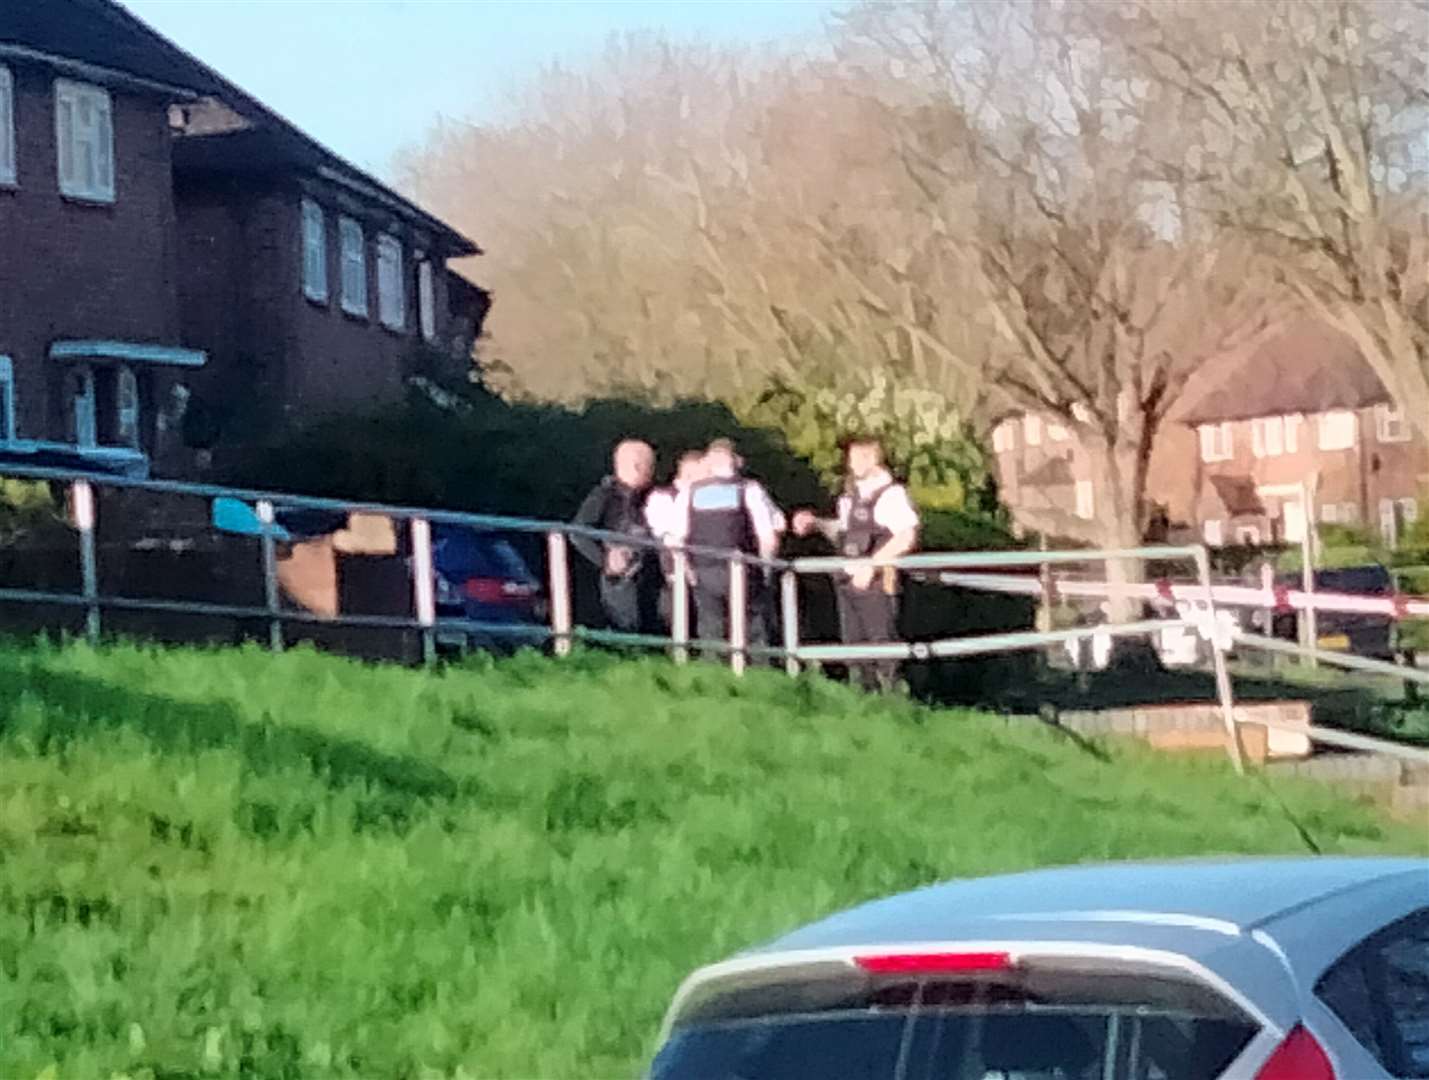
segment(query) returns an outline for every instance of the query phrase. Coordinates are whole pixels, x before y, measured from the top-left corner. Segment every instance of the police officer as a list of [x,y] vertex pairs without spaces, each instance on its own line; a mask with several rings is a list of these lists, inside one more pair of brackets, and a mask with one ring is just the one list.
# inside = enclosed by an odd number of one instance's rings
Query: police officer
[[[737,552],[770,560],[777,554],[778,540],[773,503],[759,483],[740,474],[742,462],[729,439],[716,439],[704,454],[704,476],[677,497],[675,515],[678,540],[693,548]],[[730,560],[696,552],[689,558],[693,574],[698,638],[702,640],[727,640],[729,636]],[[747,643],[757,645],[768,643],[763,595],[768,583],[761,567],[749,566],[746,573],[746,615]]]
[[[659,585],[650,548],[638,543],[627,544],[599,540],[577,534],[571,540],[577,551],[600,571],[600,601],[611,629],[634,634],[654,629],[653,610]],[[609,532],[625,534],[636,540],[650,536],[645,517],[645,502],[648,495],[655,462],[653,449],[643,441],[628,438],[617,445],[612,456],[613,471],[585,498],[574,519],[575,524]]]
[[682,454],[677,461],[675,473],[669,486],[653,490],[646,501],[645,512],[648,527],[652,535],[661,542],[660,563],[664,582],[659,601],[660,618],[667,630],[673,630],[674,551],[682,543],[683,528],[677,507],[679,496],[706,475],[703,451],[693,450]]
[[[892,561],[914,549],[921,521],[904,485],[897,482],[884,465],[881,442],[874,436],[857,436],[847,440],[845,494],[839,499],[836,518],[820,519],[807,509],[796,512],[792,522],[795,534],[805,536],[817,530],[833,543],[845,558],[870,560],[874,563]],[[863,565],[847,571],[836,584],[841,640],[847,644],[887,643],[897,640],[897,572],[892,566]],[[867,685],[871,676],[883,690],[893,687],[899,666],[893,660],[853,665],[852,673],[856,680]]]

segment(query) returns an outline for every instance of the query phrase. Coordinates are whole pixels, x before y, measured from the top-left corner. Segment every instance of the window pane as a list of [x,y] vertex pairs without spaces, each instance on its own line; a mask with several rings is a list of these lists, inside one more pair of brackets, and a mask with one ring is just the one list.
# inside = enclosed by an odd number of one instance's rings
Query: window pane
[[13,81],[9,68],[0,67],[0,183],[10,183],[16,181],[16,172],[14,128]]
[[429,342],[433,341],[436,337],[434,288],[432,264],[424,259],[419,266],[418,288],[419,292],[419,313],[423,338]]
[[1421,911],[1382,931],[1343,957],[1321,978],[1314,991],[1361,1044],[1394,1077],[1429,1078],[1429,908]]
[[310,299],[321,301],[327,299],[327,285],[325,239],[325,219],[321,207],[311,200],[304,199],[302,205],[304,292]]
[[17,438],[15,419],[16,410],[12,360],[7,356],[0,356],[0,441],[8,441]]
[[344,310],[354,314],[367,315],[367,280],[365,260],[365,241],[360,223],[350,218],[341,218],[342,259],[342,302]]
[[842,1011],[764,1017],[678,1029],[652,1065],[651,1080],[705,1080],[712,1077],[758,1077],[762,1080],[805,1080],[812,1077],[837,1077],[841,1080],[942,1080],[966,1077],[1028,1078],[1034,1080],[1105,1080],[1108,1060],[1117,1063],[1110,1075],[1117,1080],[1174,1077],[1178,1080],[1216,1080],[1247,1043],[1255,1028],[1241,1020],[1089,1008],[1012,1008]]

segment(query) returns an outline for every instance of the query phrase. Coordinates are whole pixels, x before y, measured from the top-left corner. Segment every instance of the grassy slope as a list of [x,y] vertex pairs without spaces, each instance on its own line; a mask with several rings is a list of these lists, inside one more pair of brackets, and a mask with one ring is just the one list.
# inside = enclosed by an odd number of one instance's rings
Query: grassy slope
[[851,902],[942,877],[1101,857],[1304,850],[1280,799],[1327,851],[1410,851],[1426,841],[1322,790],[1235,778],[1218,760],[1174,760],[1120,747],[1100,756],[1033,725],[862,699],[828,683],[758,673],[739,684],[718,669],[580,657],[558,664],[535,658],[437,676],[301,653],[147,651],[2,650],[0,663],[0,1076],[30,1077],[59,1062],[58,1075],[443,1076],[602,1077],[634,1074],[674,985],[689,967]]

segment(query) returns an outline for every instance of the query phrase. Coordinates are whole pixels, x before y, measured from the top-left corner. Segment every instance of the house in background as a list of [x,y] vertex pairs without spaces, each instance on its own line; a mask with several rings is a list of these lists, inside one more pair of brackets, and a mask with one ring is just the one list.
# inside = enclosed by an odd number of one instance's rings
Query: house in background
[[208,460],[331,413],[373,407],[401,395],[406,378],[441,358],[463,373],[488,302],[486,294],[447,269],[448,259],[479,253],[476,245],[386,186],[323,147],[109,0],[7,0],[0,8],[0,445],[7,457],[68,460],[135,473],[191,474]]
[[1368,527],[1393,547],[1417,517],[1419,500],[1429,489],[1429,444],[1418,435],[1349,338],[1307,320],[1293,326],[1255,352],[1248,362],[1227,358],[1200,374],[1171,418],[1196,434],[1191,453],[1156,462],[1152,475],[1156,496],[1166,502],[1174,519],[1193,523],[1208,544],[1298,543],[1303,539],[1311,509],[1305,505],[1308,492],[1318,523]]
[[[1392,547],[1418,517],[1419,502],[1429,491],[1429,444],[1412,427],[1353,344],[1346,337],[1311,320],[1296,323],[1249,354],[1227,354],[1209,363],[1193,379],[1155,440],[1150,464],[1146,497],[1163,511],[1169,525],[1192,533],[1211,545],[1295,543],[1303,537],[1307,522],[1306,491],[1311,491],[1318,522],[1373,528]],[[1037,415],[1007,417],[994,429],[993,440],[1002,491],[1015,520],[1024,528],[1055,532],[1057,522],[1094,517],[1099,495],[1087,455],[1071,430]]]

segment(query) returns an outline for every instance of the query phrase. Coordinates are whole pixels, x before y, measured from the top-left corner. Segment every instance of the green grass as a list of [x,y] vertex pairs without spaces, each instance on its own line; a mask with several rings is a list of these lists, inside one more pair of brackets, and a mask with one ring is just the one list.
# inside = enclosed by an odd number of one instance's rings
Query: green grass
[[669,995],[689,968],[848,904],[936,879],[1078,860],[1217,852],[1304,852],[1304,832],[1327,852],[1424,851],[1426,837],[1311,784],[1234,777],[1219,759],[1179,759],[1121,746],[1078,745],[1036,724],[862,698],[824,681],[757,672],[740,683],[720,669],[580,656],[559,663],[533,657],[435,674],[294,654],[114,648],[0,648],[0,1075],[7,1077],[619,1077],[637,1074]]

